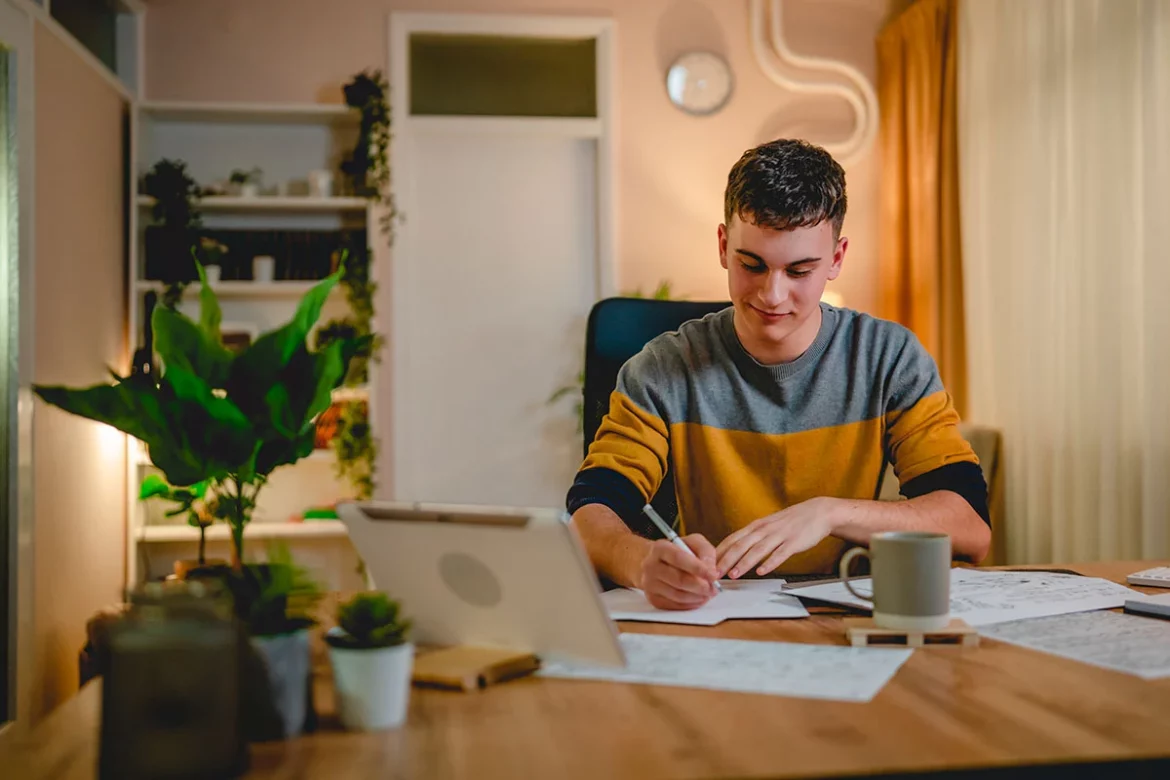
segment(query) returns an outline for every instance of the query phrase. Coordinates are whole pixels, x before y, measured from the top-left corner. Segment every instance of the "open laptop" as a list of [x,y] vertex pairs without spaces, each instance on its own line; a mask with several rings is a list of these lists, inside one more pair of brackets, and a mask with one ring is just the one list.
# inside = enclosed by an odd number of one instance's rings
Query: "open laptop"
[[600,584],[575,532],[562,511],[532,508],[369,501],[340,503],[336,509],[368,571],[375,587],[400,602],[407,617],[411,619],[414,642],[424,645],[476,645],[509,648],[533,653],[547,661],[583,661],[624,667],[625,659],[616,629],[600,599]]

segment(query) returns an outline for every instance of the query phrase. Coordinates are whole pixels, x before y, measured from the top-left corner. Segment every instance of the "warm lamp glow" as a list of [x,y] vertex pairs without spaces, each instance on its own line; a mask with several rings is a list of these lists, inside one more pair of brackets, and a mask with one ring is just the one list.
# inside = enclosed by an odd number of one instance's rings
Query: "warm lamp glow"
[[125,457],[127,439],[127,435],[121,431],[111,426],[97,423],[99,446],[102,453],[102,459],[107,460],[117,457]]
[[825,290],[822,296],[821,300],[831,306],[840,308],[844,306],[844,300],[841,294],[833,291]]

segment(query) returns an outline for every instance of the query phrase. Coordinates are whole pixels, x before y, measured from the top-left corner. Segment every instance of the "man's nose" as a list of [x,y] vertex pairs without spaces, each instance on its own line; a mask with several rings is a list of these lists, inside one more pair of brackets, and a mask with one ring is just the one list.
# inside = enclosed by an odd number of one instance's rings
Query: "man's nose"
[[770,308],[778,307],[788,299],[788,284],[783,272],[773,270],[768,272],[761,289],[760,294],[761,303]]

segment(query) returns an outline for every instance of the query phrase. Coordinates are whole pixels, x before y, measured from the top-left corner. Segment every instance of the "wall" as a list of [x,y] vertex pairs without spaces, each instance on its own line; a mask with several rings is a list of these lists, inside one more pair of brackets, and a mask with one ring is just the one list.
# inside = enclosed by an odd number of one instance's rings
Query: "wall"
[[[35,37],[35,322],[34,383],[84,385],[104,380],[106,366],[126,366],[122,123],[125,102],[79,55],[38,22]],[[76,690],[78,653],[85,641],[85,622],[98,608],[118,602],[124,578],[126,492],[125,437],[114,429],[87,421],[37,402],[33,425],[34,459],[35,638],[32,718],[37,720]]]
[[[748,35],[748,0],[330,0],[151,0],[146,17],[145,93],[149,99],[342,103],[340,85],[365,67],[386,68],[387,13],[394,10],[590,15],[614,17],[617,30],[617,129],[618,279],[621,289],[650,289],[661,279],[671,279],[677,292],[692,297],[726,298],[725,276],[717,261],[716,228],[722,217],[722,194],[728,170],[745,148],[781,135],[802,135],[816,141],[843,139],[851,128],[851,114],[842,102],[791,95],[768,81],[752,58]],[[784,0],[787,37],[796,53],[842,59],[874,79],[874,37],[886,14],[887,0]],[[872,311],[876,306],[877,164],[873,153],[847,169],[850,203],[845,232],[851,239],[847,268],[834,287],[851,307]],[[736,77],[736,94],[723,112],[708,118],[687,117],[668,103],[663,83],[669,62],[690,47],[715,50],[729,59]]]

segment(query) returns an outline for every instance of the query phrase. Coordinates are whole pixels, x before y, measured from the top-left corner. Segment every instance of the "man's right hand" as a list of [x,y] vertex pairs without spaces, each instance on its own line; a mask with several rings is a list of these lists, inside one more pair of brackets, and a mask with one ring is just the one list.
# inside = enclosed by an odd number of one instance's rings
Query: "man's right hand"
[[691,555],[668,541],[658,540],[651,545],[642,563],[639,580],[639,585],[652,605],[660,609],[684,610],[696,608],[706,603],[716,592],[714,584],[718,579],[715,548],[701,534],[692,534],[681,538],[696,554]]

